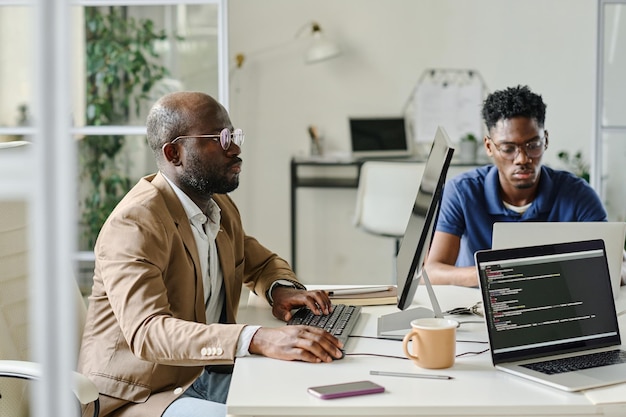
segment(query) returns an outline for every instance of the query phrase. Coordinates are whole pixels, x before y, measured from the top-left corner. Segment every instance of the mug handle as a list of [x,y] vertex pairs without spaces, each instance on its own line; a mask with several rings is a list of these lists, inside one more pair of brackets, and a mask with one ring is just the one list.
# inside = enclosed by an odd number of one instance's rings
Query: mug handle
[[411,331],[404,336],[402,345],[403,347],[404,352],[407,357],[415,361],[419,361],[419,357],[414,355],[409,352],[408,347],[408,342],[414,337],[418,337],[417,333],[413,331]]

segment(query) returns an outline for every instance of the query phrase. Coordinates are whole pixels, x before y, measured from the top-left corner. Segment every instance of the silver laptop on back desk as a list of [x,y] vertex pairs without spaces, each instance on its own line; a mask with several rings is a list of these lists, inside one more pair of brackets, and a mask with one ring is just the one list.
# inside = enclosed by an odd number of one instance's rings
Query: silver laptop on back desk
[[620,293],[621,275],[626,228],[626,222],[500,222],[494,224],[492,234],[492,249],[497,249],[565,242],[596,239],[604,239],[614,298],[618,297]]
[[[621,340],[610,283],[603,240],[584,241],[475,252],[475,259],[483,301],[493,365],[498,369],[566,391],[577,391],[626,381],[626,352],[621,349]],[[595,363],[603,356],[611,359],[611,365]]]

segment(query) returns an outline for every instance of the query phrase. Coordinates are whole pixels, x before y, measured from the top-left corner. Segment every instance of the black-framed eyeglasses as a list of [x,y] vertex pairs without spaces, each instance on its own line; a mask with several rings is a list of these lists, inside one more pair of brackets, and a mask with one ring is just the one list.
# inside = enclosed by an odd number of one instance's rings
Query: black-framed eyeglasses
[[177,141],[182,139],[193,138],[206,138],[215,140],[220,142],[221,146],[224,150],[229,150],[231,143],[235,143],[236,145],[240,147],[244,144],[245,136],[242,130],[238,128],[231,132],[227,127],[221,130],[220,134],[215,134],[179,136],[174,139],[171,143],[175,143]]
[[529,158],[537,158],[541,156],[545,150],[547,146],[546,147],[545,137],[537,138],[520,145],[513,143],[496,144],[490,137],[488,137],[503,158],[513,162],[523,148],[525,155]]

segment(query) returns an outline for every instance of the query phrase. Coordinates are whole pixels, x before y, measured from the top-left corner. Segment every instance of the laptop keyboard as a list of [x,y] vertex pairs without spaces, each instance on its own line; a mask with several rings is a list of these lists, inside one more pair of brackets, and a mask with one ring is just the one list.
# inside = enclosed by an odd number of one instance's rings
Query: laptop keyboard
[[573,357],[546,361],[523,365],[525,367],[549,375],[579,370],[593,368],[610,365],[624,363],[626,362],[626,351],[620,350],[613,350],[609,351],[589,354]]
[[361,310],[361,306],[357,306],[341,304],[335,304],[333,312],[327,315],[315,315],[312,311],[305,307],[299,309],[287,324],[290,325],[307,325],[322,328],[332,334],[343,343],[345,344],[360,315]]

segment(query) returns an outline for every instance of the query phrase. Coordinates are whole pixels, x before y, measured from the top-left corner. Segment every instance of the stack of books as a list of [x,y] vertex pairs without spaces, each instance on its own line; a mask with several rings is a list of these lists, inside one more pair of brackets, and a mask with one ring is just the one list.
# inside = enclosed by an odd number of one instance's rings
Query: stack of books
[[397,287],[389,285],[391,286],[376,286],[328,289],[327,291],[333,304],[362,305],[378,305],[397,304]]

